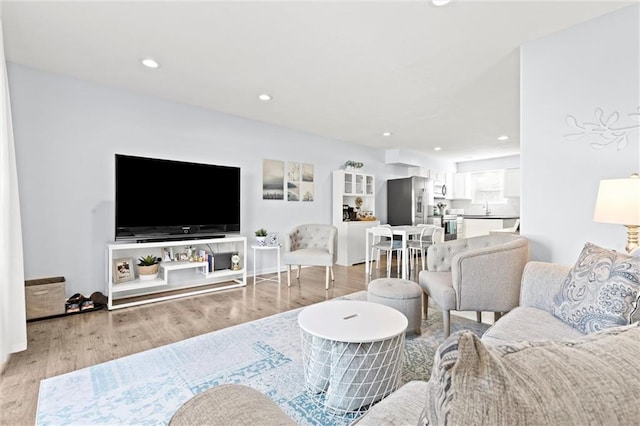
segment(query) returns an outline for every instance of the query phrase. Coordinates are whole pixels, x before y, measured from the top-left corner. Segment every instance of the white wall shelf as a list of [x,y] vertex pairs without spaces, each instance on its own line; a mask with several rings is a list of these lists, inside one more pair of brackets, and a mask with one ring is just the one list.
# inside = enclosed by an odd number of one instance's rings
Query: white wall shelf
[[[241,236],[231,236],[224,238],[214,238],[194,240],[173,240],[143,243],[116,243],[107,245],[107,259],[106,282],[108,298],[108,309],[116,309],[175,298],[207,293],[238,287],[246,286],[246,238]],[[176,253],[181,252],[190,246],[215,254],[233,252],[237,252],[241,258],[240,263],[243,267],[239,270],[224,269],[209,271],[208,262],[197,262],[181,261],[161,262],[158,277],[151,280],[140,280],[135,265],[139,257],[149,255],[163,257],[163,248],[170,248]],[[130,259],[136,280],[115,283],[113,261],[121,258]]]

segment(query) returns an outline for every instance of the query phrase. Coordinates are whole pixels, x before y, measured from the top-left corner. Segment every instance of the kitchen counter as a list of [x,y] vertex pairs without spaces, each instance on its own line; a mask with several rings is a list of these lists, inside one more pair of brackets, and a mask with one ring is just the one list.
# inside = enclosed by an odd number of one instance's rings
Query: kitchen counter
[[512,219],[519,219],[519,216],[511,215],[461,215],[466,219],[496,219],[505,220]]
[[464,236],[467,238],[484,235],[488,235],[493,231],[514,227],[520,216],[510,215],[464,215],[463,225],[464,229]]

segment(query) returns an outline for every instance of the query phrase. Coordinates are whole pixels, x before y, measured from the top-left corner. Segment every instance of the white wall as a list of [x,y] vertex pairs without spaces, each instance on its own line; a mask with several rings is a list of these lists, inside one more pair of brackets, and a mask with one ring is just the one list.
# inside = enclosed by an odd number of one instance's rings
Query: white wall
[[[105,244],[114,239],[114,154],[118,153],[242,167],[241,230],[252,242],[254,230],[260,227],[282,234],[300,223],[331,223],[331,171],[342,167],[346,160],[363,161],[365,171],[376,174],[377,192],[376,214],[386,221],[386,179],[406,176],[406,167],[384,165],[384,152],[344,143],[207,110],[113,89],[9,63],[9,76],[15,134],[24,238],[25,272],[26,279],[62,275],[67,278],[67,295],[79,292],[88,295],[95,291],[104,291]],[[310,203],[262,200],[262,162],[264,158],[307,162],[315,165],[315,201]],[[161,184],[158,179],[158,207],[172,199],[160,197]],[[220,208],[212,193],[209,208]],[[271,269],[265,257],[264,270]],[[253,264],[249,257],[248,264],[250,272]],[[141,182],[151,177],[140,176]]]
[[522,234],[531,239],[533,259],[573,264],[586,241],[623,251],[626,240],[625,227],[617,225],[593,223],[593,211],[599,180],[607,178],[623,178],[640,169],[640,155],[637,131],[630,136],[629,145],[622,151],[611,145],[601,150],[592,149],[587,138],[569,142],[564,136],[575,131],[565,121],[568,113],[586,122],[596,120],[594,110],[601,107],[607,117],[616,110],[621,115],[614,127],[638,125],[638,121],[631,120],[626,114],[637,113],[640,106],[639,67],[640,6],[634,5],[616,12],[539,40],[525,44],[521,50],[521,148],[522,170]]
[[520,155],[514,155],[510,156],[500,157],[491,159],[475,160],[466,161],[457,163],[456,171],[462,173],[467,172],[480,171],[504,169],[515,168],[520,168],[520,161],[521,163]]

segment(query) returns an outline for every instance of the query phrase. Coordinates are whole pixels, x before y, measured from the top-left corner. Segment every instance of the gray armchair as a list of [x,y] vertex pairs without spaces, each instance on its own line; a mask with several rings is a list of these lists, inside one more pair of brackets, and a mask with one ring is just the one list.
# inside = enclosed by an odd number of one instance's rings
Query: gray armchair
[[291,231],[286,239],[286,243],[285,252],[283,256],[283,262],[287,267],[287,282],[289,287],[292,284],[290,278],[292,265],[298,265],[297,277],[299,280],[301,266],[322,266],[326,267],[326,284],[325,288],[329,290],[329,279],[334,280],[333,266],[336,260],[337,246],[337,228],[331,225],[315,224],[299,225]]
[[444,332],[446,338],[450,333],[450,310],[477,311],[479,320],[482,311],[499,313],[509,311],[518,305],[521,281],[524,268],[528,260],[528,240],[519,236],[507,235],[488,235],[434,244],[427,249],[427,269],[420,272],[419,283],[424,292],[423,302],[425,318],[428,312],[428,299],[432,298],[443,310]]

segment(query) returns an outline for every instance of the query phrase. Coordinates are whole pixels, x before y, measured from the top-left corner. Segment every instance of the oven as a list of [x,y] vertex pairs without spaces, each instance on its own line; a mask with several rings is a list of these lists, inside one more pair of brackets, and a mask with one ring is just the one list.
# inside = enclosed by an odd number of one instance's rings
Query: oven
[[444,229],[444,241],[454,240],[458,239],[457,238],[457,223],[458,225],[457,215],[445,215],[441,217],[442,225]]

